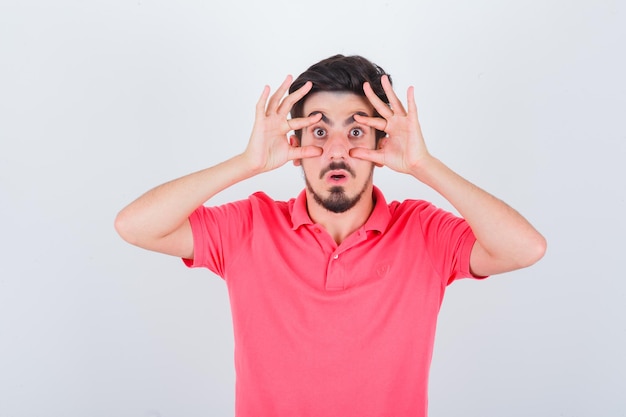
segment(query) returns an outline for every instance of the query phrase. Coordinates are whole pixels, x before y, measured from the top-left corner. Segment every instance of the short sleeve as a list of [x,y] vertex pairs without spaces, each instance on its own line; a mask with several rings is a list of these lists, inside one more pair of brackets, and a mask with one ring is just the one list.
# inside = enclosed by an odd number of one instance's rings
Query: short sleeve
[[470,269],[470,260],[472,248],[476,241],[475,236],[466,220],[453,214],[428,203],[426,207],[420,211],[420,216],[422,231],[427,249],[434,266],[439,272],[443,281],[447,285],[460,278],[486,278],[474,276]]
[[189,217],[194,243],[194,259],[182,259],[187,267],[205,267],[221,277],[225,276],[229,263],[236,257],[242,242],[250,237],[251,207],[249,200],[243,200],[214,207],[199,206]]

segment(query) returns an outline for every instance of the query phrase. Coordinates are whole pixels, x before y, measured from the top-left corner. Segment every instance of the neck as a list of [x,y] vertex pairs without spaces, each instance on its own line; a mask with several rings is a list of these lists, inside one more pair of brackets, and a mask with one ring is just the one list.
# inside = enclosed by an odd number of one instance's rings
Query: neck
[[373,190],[371,186],[363,194],[363,196],[355,206],[342,213],[334,213],[321,206],[307,190],[307,206],[308,214],[314,222],[324,227],[338,245],[350,235],[364,225],[371,213],[374,207],[373,194]]

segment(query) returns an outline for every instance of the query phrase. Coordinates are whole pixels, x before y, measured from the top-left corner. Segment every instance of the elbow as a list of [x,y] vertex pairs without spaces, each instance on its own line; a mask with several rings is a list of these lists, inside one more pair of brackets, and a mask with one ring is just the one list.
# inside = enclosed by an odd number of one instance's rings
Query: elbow
[[135,244],[136,239],[133,232],[131,227],[132,223],[128,217],[126,210],[122,210],[116,215],[114,222],[114,228],[120,237],[128,243]]
[[521,263],[522,263],[521,267],[527,267],[532,265],[536,263],[543,258],[546,252],[547,248],[547,241],[541,234],[537,233],[537,234],[531,241],[527,243],[526,248],[525,255]]

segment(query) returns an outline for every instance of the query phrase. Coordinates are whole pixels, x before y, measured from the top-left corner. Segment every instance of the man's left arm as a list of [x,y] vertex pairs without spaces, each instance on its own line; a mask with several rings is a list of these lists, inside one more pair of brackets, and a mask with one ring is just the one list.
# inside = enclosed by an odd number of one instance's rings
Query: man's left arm
[[456,173],[428,152],[420,129],[412,86],[408,89],[406,110],[394,92],[387,77],[383,76],[382,81],[383,87],[390,101],[389,106],[375,95],[368,83],[364,85],[365,94],[382,117],[373,118],[355,115],[355,119],[359,122],[387,133],[387,137],[380,140],[377,150],[358,148],[351,149],[351,156],[371,161],[380,166],[387,166],[396,171],[409,174],[435,190],[450,202],[470,226],[477,240],[472,250],[470,262],[471,272],[478,276],[492,275],[526,267],[535,263],[545,254],[546,242],[543,236],[522,216],[518,212],[502,201],[471,183]]
[[546,242],[542,235],[522,216],[510,206],[461,177],[436,158],[431,158],[411,174],[438,192],[451,203],[470,226],[477,240],[472,249],[470,260],[471,273],[478,276],[492,275],[526,267],[535,263],[545,254]]

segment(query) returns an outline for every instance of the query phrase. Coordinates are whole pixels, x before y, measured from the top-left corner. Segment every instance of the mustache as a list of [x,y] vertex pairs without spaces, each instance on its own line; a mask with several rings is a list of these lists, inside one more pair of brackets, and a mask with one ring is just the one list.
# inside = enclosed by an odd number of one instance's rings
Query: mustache
[[320,175],[320,179],[323,179],[324,176],[327,172],[335,170],[344,170],[349,173],[352,177],[355,177],[355,174],[353,170],[346,163],[342,161],[337,161],[339,162],[332,162],[325,168],[321,171]]

